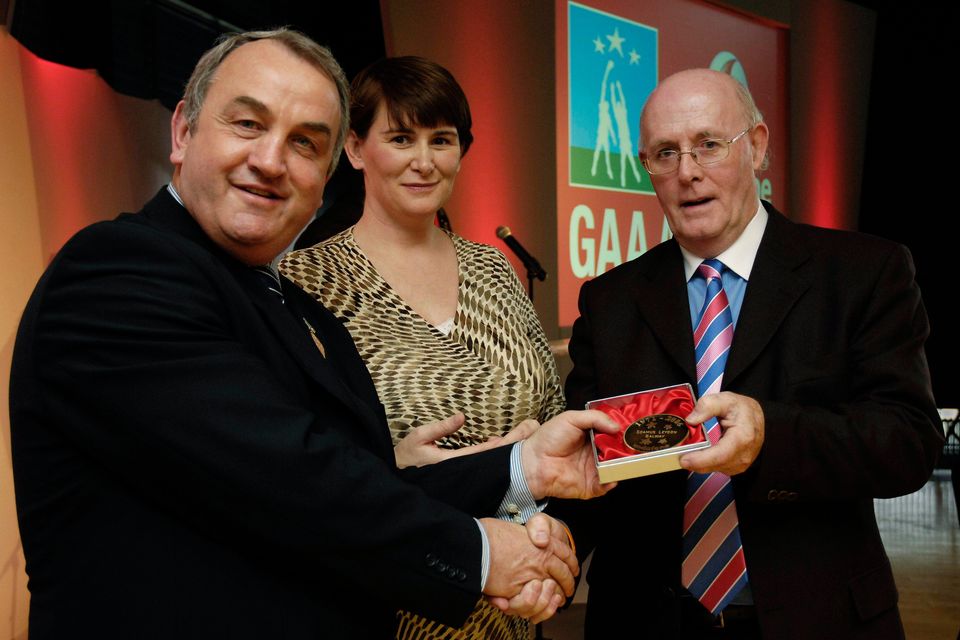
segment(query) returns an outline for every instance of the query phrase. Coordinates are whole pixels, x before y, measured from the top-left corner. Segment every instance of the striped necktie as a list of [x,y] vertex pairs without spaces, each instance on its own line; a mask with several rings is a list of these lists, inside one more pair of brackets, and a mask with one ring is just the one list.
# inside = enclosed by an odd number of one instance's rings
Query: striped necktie
[[260,265],[251,267],[267,290],[272,294],[278,298],[281,303],[285,303],[284,295],[282,291],[281,284],[278,274],[268,265]]
[[[729,476],[717,472],[705,474],[691,472],[688,479],[683,521],[683,548],[682,583],[712,614],[720,612],[747,583],[746,567],[739,531],[733,491]],[[699,397],[720,391],[725,366],[733,335],[733,323],[728,301],[722,285],[721,272],[726,268],[719,260],[712,259],[702,262],[697,273],[707,281],[706,296],[694,333]],[[714,417],[703,424],[712,443],[717,443],[722,430]]]
[[[258,265],[251,268],[257,276],[261,283],[280,303],[285,305],[285,300],[279,275],[270,265]],[[327,357],[326,349],[317,331],[305,317],[301,318],[321,356],[325,358]]]

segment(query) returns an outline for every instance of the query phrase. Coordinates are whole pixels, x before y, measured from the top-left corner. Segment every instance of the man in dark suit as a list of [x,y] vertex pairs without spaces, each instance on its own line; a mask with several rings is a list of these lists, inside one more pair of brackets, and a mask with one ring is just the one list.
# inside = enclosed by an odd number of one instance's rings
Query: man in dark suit
[[519,448],[504,447],[430,466],[397,471],[382,406],[348,334],[335,318],[267,266],[315,212],[346,134],[347,81],[329,52],[295,31],[235,34],[203,56],[172,119],[173,180],[141,211],[84,229],[68,242],[46,271],[25,311],[15,347],[11,380],[11,422],[18,514],[30,581],[32,638],[390,638],[395,609],[406,608],[451,625],[461,624],[483,592],[511,611],[535,617],[548,614],[571,588],[576,564],[559,527],[540,516],[529,540],[523,526],[494,519],[516,470],[532,497],[604,492],[590,473],[581,428],[614,428],[595,414],[568,415],[544,426]]
[[[681,471],[626,481],[613,493],[566,514],[583,551],[596,550],[587,579],[590,588],[586,627],[589,638],[860,638],[872,640],[903,637],[893,576],[877,528],[871,499],[905,494],[919,488],[929,477],[942,442],[923,347],[929,328],[907,249],[875,237],[792,224],[756,194],[754,174],[765,162],[768,132],[746,88],[722,73],[692,69],[665,79],[651,95],[641,117],[641,153],[674,238],[583,286],[570,346],[574,366],[566,385],[569,406],[582,407],[588,400],[687,382],[701,394],[688,423],[719,421],[713,447],[683,456]],[[697,341],[714,329],[698,325],[703,314],[717,322],[716,342]]]

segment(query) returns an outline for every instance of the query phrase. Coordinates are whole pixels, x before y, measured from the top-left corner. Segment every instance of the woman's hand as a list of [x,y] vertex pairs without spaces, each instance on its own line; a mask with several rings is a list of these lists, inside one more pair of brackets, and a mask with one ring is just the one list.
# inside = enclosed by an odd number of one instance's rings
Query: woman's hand
[[504,436],[495,436],[482,443],[453,450],[437,447],[436,441],[454,433],[464,425],[465,416],[459,412],[443,420],[426,424],[411,430],[394,448],[396,461],[398,468],[413,466],[423,466],[456,457],[488,450],[495,447],[514,443],[527,438],[539,428],[539,423],[532,419],[524,420]]

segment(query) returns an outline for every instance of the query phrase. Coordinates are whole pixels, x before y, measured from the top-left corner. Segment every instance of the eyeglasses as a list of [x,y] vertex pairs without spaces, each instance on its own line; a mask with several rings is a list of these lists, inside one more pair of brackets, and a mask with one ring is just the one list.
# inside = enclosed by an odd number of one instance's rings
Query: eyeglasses
[[730,139],[704,139],[697,143],[693,148],[688,151],[667,147],[661,148],[651,155],[643,154],[642,163],[650,175],[657,175],[670,173],[678,170],[683,155],[689,154],[696,163],[701,166],[709,166],[720,162],[729,156],[729,147],[754,127],[754,125],[745,129]]

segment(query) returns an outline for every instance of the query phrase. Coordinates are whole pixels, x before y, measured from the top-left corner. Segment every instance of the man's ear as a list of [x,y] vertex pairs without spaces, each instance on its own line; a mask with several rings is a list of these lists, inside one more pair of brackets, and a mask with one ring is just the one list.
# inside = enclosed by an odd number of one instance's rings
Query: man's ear
[[766,167],[763,166],[766,156],[769,139],[769,131],[765,122],[760,122],[749,135],[753,151],[752,164],[755,171]]
[[178,167],[183,163],[187,146],[188,146],[191,138],[191,134],[184,111],[185,111],[185,103],[182,99],[177,105],[171,120],[171,148],[170,159],[171,163]]
[[352,129],[348,135],[344,147],[349,160],[354,169],[362,170],[364,167],[361,150],[362,141]]

